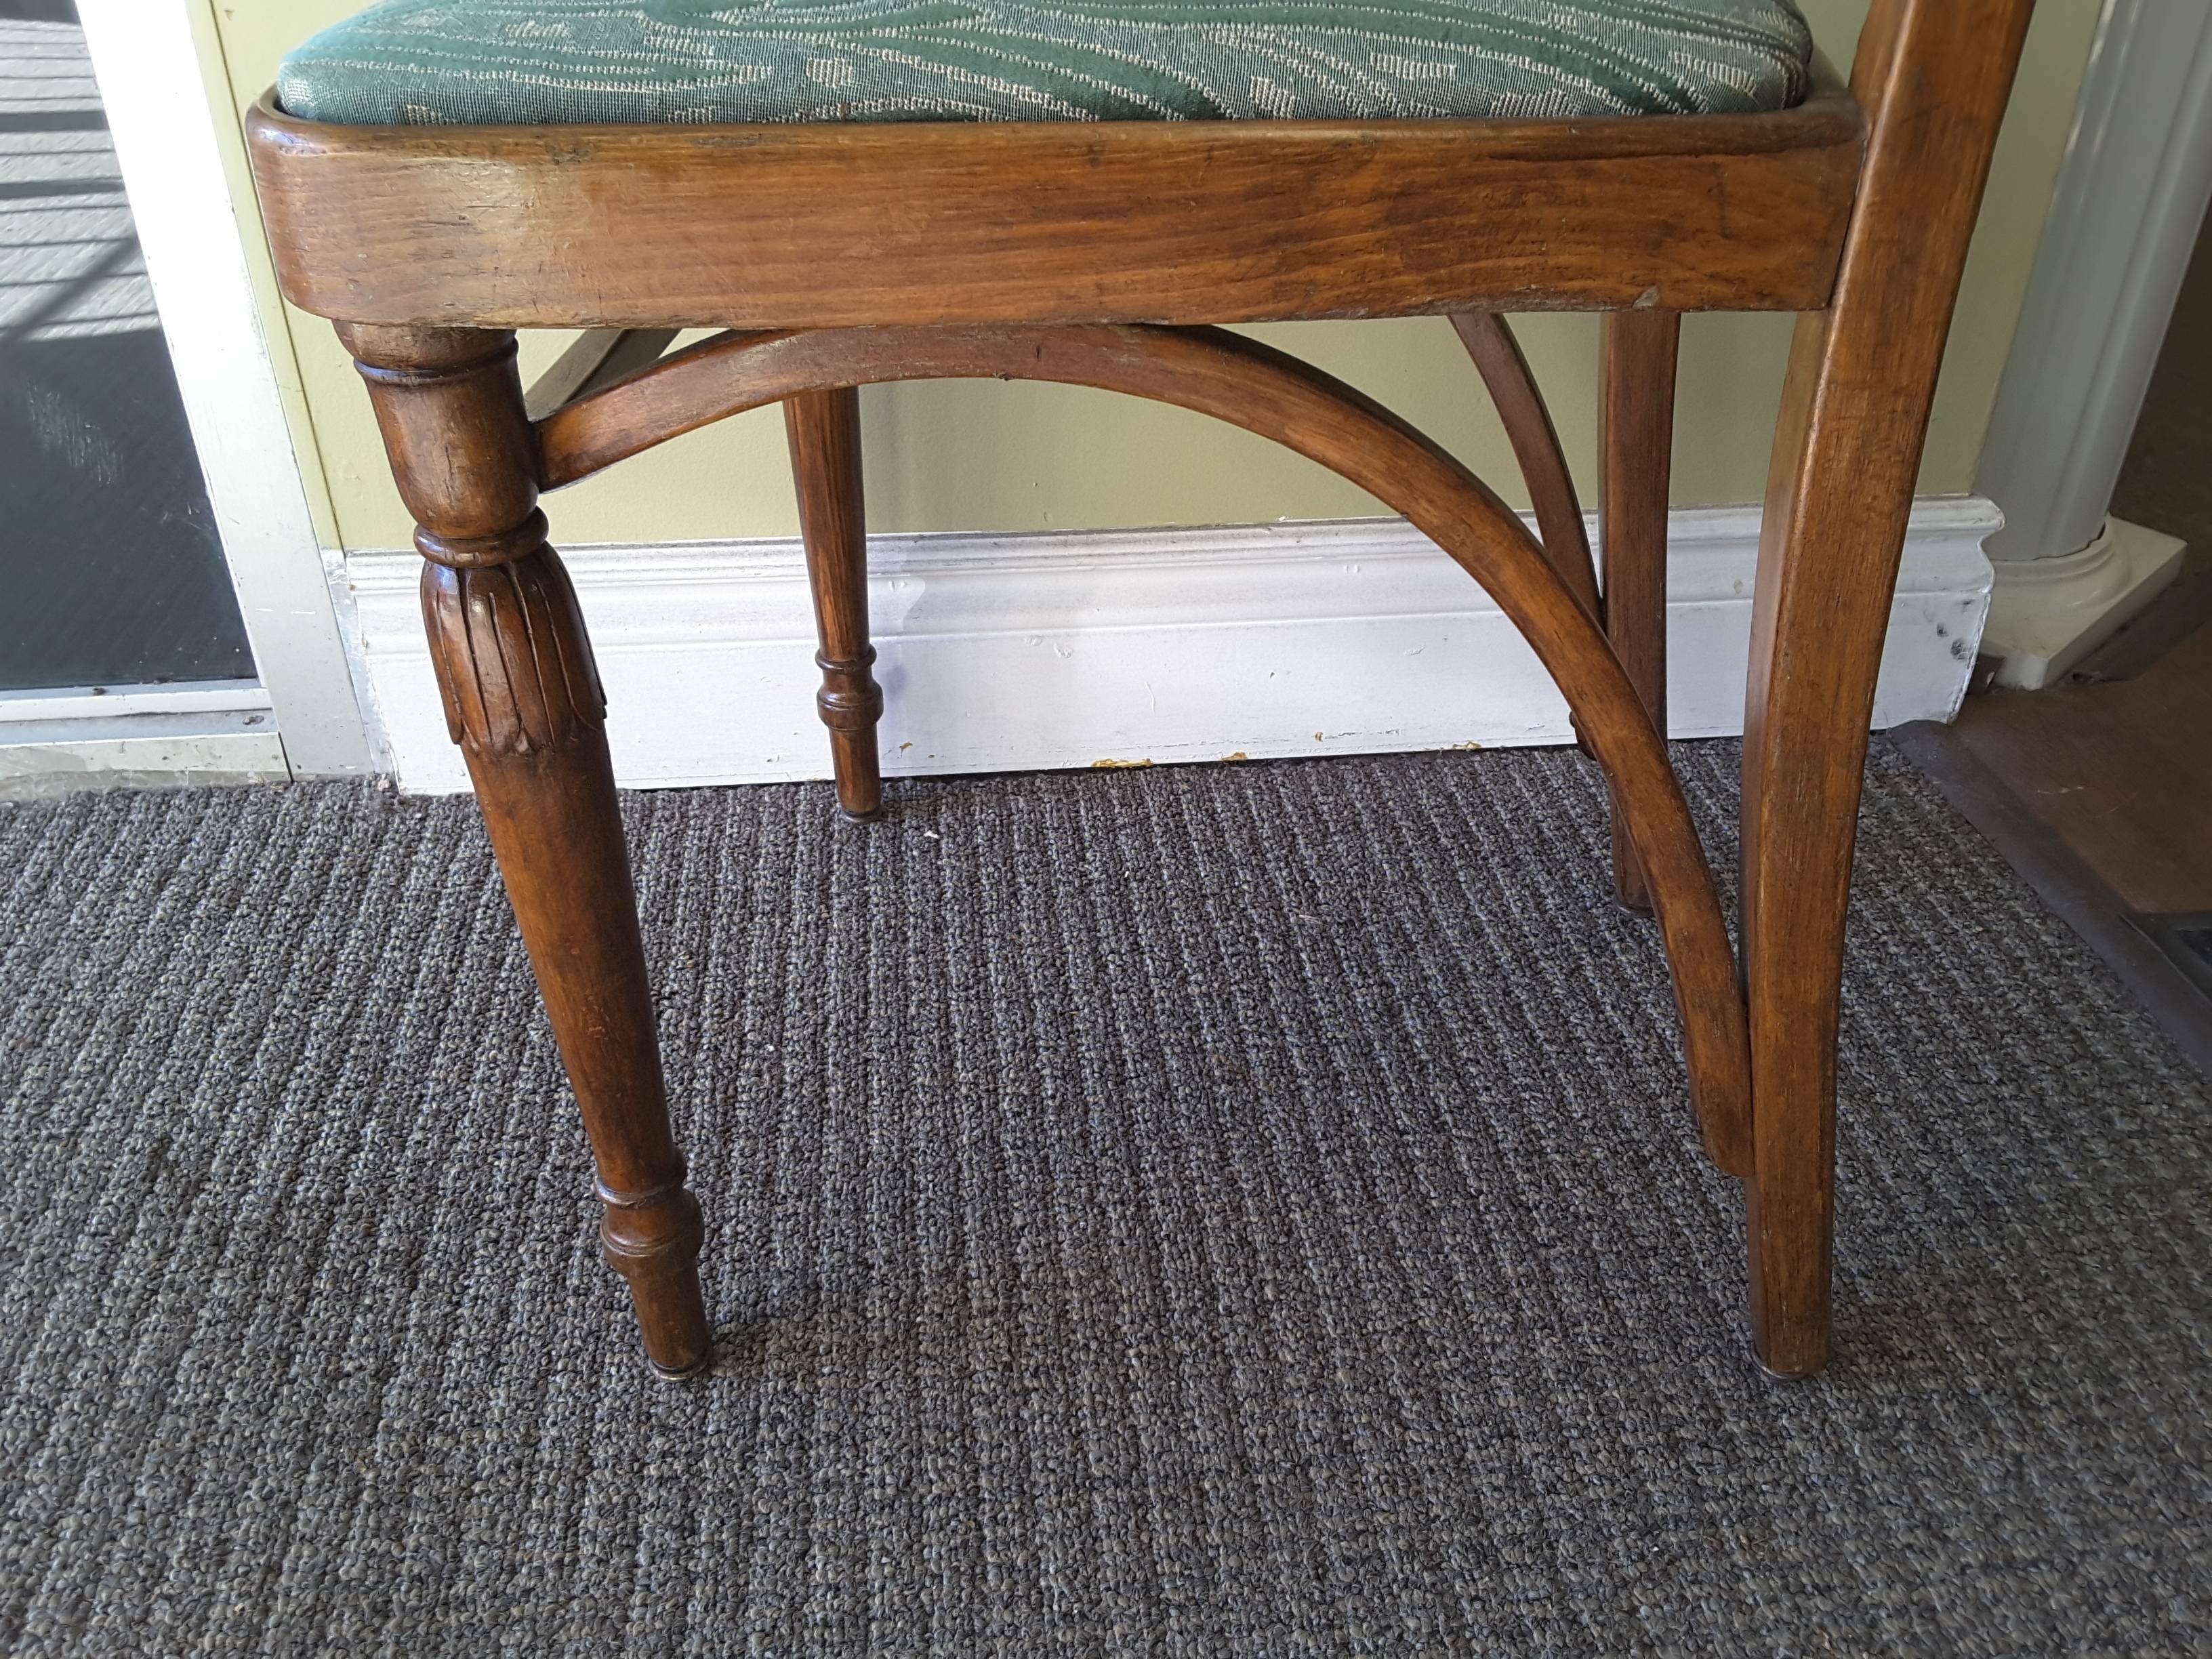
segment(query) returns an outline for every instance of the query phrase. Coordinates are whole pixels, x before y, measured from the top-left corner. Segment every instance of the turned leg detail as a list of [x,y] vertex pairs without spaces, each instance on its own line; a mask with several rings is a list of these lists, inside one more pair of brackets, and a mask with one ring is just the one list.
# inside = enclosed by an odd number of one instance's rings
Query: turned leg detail
[[830,732],[837,795],[842,810],[854,819],[873,817],[881,809],[881,787],[877,730],[884,700],[871,671],[877,654],[869,640],[866,549],[858,391],[844,388],[804,393],[785,401],[786,420],[820,647],[816,659],[824,681],[817,699],[820,717]]
[[[1662,739],[1667,736],[1667,538],[1680,314],[1655,310],[1608,314],[1604,320],[1601,380],[1601,543],[1603,552],[1603,611],[1608,638]],[[1652,908],[1648,884],[1616,801],[1613,832],[1616,893],[1623,907],[1647,915]]]
[[605,732],[605,702],[575,595],[537,508],[533,440],[524,415],[511,336],[490,331],[343,329],[368,380],[403,495],[420,523],[424,619],[452,737],[461,746],[597,1161],[603,1256],[629,1283],[648,1357],[665,1375],[692,1375],[708,1364],[711,1346],[696,1267],[703,1228],[670,1126],[633,887]]

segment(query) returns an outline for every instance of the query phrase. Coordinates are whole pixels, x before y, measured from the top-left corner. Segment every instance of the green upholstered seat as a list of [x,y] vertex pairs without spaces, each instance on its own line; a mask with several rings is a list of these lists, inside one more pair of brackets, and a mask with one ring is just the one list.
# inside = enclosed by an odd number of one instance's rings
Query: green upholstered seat
[[349,124],[996,121],[1580,116],[1760,111],[1792,106],[1807,90],[1809,34],[1791,0],[386,0],[312,39],[285,62],[276,88],[284,109],[304,118]]

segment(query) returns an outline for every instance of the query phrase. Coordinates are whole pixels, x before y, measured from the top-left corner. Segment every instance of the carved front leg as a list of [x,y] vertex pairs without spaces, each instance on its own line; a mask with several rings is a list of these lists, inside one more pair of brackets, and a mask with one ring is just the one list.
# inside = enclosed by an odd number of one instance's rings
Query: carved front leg
[[462,748],[597,1161],[605,1259],[629,1282],[648,1356],[665,1375],[692,1375],[708,1364],[711,1346],[696,1265],[703,1228],[671,1128],[629,865],[604,728],[605,702],[576,598],[537,508],[534,454],[514,364],[513,336],[471,331],[344,330],[368,383],[403,495],[419,520],[424,617],[451,733]]

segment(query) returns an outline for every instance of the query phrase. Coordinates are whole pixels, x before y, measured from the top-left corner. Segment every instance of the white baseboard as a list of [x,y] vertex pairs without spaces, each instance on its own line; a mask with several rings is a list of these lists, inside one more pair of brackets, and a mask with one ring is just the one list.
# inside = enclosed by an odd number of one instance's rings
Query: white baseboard
[[[879,536],[871,539],[871,606],[887,707],[880,734],[887,775],[943,774],[1571,742],[1565,707],[1527,646],[1490,599],[1424,538],[1397,519],[1192,530],[1000,535]],[[629,787],[680,787],[826,777],[827,739],[816,718],[811,611],[798,544],[771,541],[565,549],[611,697],[609,731],[618,779]],[[1991,573],[1979,547],[2002,520],[1985,499],[1924,499],[1915,508],[1877,696],[1875,725],[1953,716],[1965,691],[1987,609]],[[1740,733],[1759,512],[1743,508],[1678,512],[1671,526],[1669,629],[1672,733],[1686,738]],[[466,773],[447,736],[421,629],[415,553],[368,551],[343,560],[359,654],[401,787],[418,793],[465,790]]]

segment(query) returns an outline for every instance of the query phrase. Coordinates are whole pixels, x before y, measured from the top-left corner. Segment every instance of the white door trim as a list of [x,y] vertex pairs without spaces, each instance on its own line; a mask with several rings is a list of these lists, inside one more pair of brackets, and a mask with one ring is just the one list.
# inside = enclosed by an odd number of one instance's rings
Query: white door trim
[[291,775],[270,713],[233,710],[200,713],[140,713],[0,724],[0,801],[15,801],[105,789],[287,782]]
[[355,775],[372,770],[370,749],[242,244],[213,107],[203,80],[190,0],[79,0],[80,15],[146,264],[256,663],[291,772],[302,775]]
[[[1565,706],[1532,652],[1493,601],[1427,539],[1398,519],[1191,530],[872,537],[870,605],[887,708],[881,732],[885,773],[895,775],[1571,743]],[[629,787],[684,787],[823,777],[830,753],[813,703],[819,679],[804,558],[795,540],[566,549],[611,701],[609,732],[618,780]],[[1979,545],[2001,520],[1986,500],[1924,499],[1914,509],[1876,699],[1876,725],[1951,717],[1966,691],[1986,609],[1990,571]],[[1675,513],[1669,528],[1670,727],[1682,738],[1741,732],[1760,511],[1749,507]],[[352,554],[343,564],[365,666],[402,787],[422,793],[466,789],[462,758],[449,740],[420,622],[418,556],[411,550]]]
[[282,782],[290,775],[266,692],[258,682],[233,680],[136,686],[0,690],[0,800],[17,800],[99,789],[196,784]]
[[0,690],[0,742],[5,742],[14,726],[91,717],[248,713],[274,714],[264,688],[254,681],[217,680],[127,686],[112,689],[103,687],[53,688]]
[[2178,566],[2179,544],[2106,530],[2112,495],[2212,194],[2212,0],[2110,0],[2092,51],[2069,143],[1987,435],[1976,488],[1999,502],[2008,523],[1988,549],[1997,575],[1986,649],[2000,659],[2000,682],[2033,688],[2056,676],[2142,605]]

